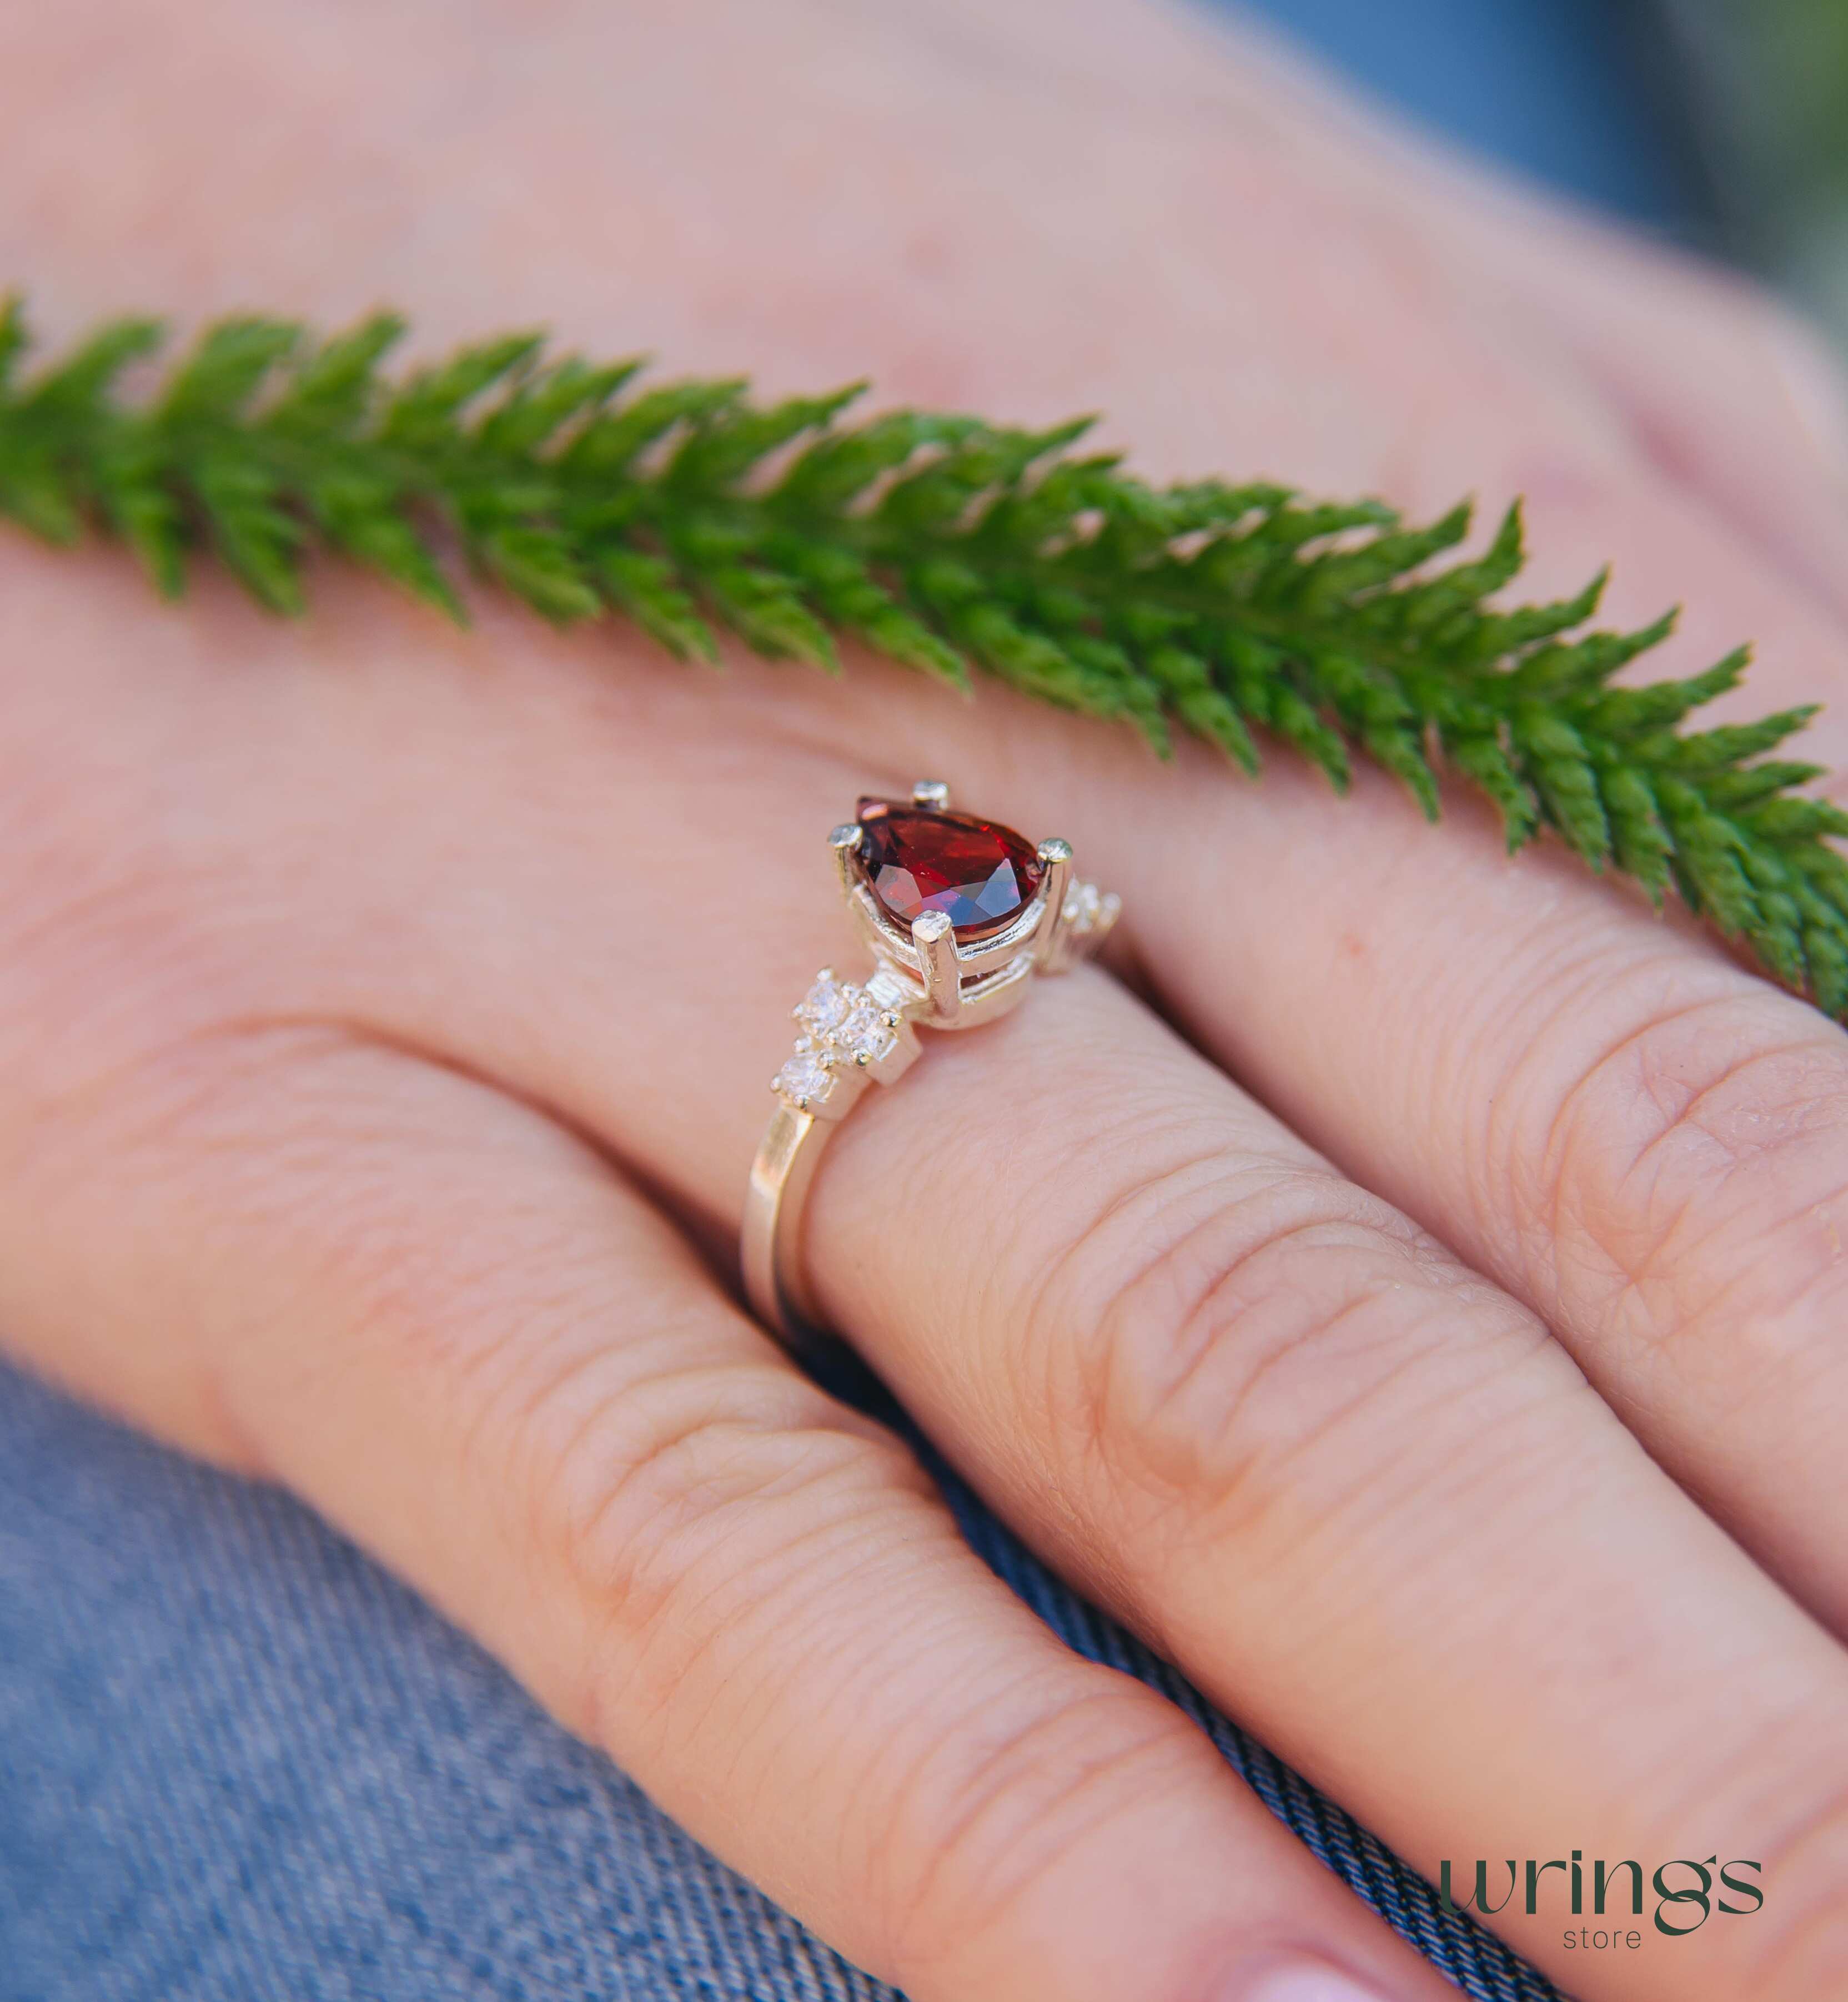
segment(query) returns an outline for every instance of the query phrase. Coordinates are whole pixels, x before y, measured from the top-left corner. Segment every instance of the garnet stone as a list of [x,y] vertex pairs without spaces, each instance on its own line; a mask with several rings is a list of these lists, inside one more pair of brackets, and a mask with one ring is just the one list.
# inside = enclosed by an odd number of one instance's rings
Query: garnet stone
[[875,896],[887,913],[906,927],[926,911],[941,911],[951,917],[957,940],[969,942],[990,936],[1010,923],[1035,893],[1044,871],[1032,846],[1011,828],[967,814],[921,807],[909,803],[868,798],[859,801],[858,818],[863,831],[858,854]]

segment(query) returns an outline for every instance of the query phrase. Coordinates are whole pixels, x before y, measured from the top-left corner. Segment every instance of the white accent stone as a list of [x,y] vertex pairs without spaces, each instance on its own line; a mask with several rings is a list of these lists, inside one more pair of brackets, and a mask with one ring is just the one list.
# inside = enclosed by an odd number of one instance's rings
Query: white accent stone
[[786,1060],[774,1082],[774,1088],[792,1100],[814,1104],[825,1101],[833,1086],[833,1076],[824,1061],[822,1052],[807,1044],[805,1038],[789,1059]]
[[839,1023],[847,1013],[855,990],[826,975],[819,977],[795,1011],[797,1017],[817,1031],[826,1033]]
[[896,1041],[896,1034],[882,1021],[881,1011],[869,998],[862,996],[849,1010],[844,1019],[833,1032],[832,1041],[853,1056],[875,1062],[889,1052]]
[[866,982],[865,996],[882,1010],[900,1011],[907,1001],[916,1001],[918,991],[914,985],[910,985],[890,968],[882,967]]

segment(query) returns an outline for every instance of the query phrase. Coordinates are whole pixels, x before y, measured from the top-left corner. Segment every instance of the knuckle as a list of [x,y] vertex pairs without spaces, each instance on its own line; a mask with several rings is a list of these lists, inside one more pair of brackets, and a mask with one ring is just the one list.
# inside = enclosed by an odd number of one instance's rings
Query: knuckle
[[581,1355],[552,1374],[517,1428],[526,1445],[529,1534],[543,1562],[564,1579],[587,1618],[574,1686],[559,1707],[592,1739],[612,1743],[619,1711],[625,1737],[713,1666],[770,1638],[778,1608],[805,1603],[809,1583],[852,1563],[896,1518],[939,1508],[921,1466],[896,1437],[832,1400],[779,1362],[714,1356],[706,1326],[656,1327],[640,1360],[624,1345]]
[[1061,1879],[1083,1882],[1085,1871],[1071,1867],[1088,1846],[1119,1847],[1124,1831],[1159,1805],[1188,1798],[1200,1756],[1200,1734],[1173,1707],[1111,1672],[1063,1662],[985,1705],[968,1728],[943,1735],[882,1783],[871,1825],[869,1898],[875,1934],[905,1986],[955,1992],[958,1966],[983,1960],[985,1941],[1008,1938],[1046,1888],[1057,1906]]
[[1471,1344],[1477,1364],[1494,1367],[1544,1338],[1521,1310],[1461,1268],[1402,1215],[1332,1172],[1312,1165],[1199,1163],[1142,1184],[1067,1254],[1057,1282],[1043,1296],[1036,1349],[1066,1358],[1047,1367],[1054,1439],[1072,1439],[1120,1505],[1134,1501],[1190,1540],[1243,1529],[1280,1494],[1320,1494],[1333,1509],[1353,1484],[1387,1474],[1394,1442],[1428,1437],[1406,1415],[1474,1379],[1453,1338],[1458,1313],[1525,1334],[1525,1341]]
[[211,944],[204,912],[213,892],[160,854],[144,828],[124,824],[118,811],[57,762],[28,773],[7,761],[7,807],[0,815],[0,853],[5,853],[4,896],[0,898],[0,1051],[13,1100],[25,1111],[55,1114],[59,1100],[89,1088],[98,1071],[141,1059],[165,1040],[196,1027],[239,989],[253,962],[244,938]]
[[575,1437],[557,1457],[543,1493],[542,1521],[599,1593],[621,1602],[631,1620],[645,1624],[659,1615],[664,1599],[710,1554],[732,1562],[748,1540],[760,1558],[803,1530],[849,1516],[870,1485],[884,1486],[914,1463],[897,1442],[875,1439],[845,1412],[772,1361],[760,1364],[715,1362],[659,1368],[643,1380],[618,1381],[593,1400]]
[[534,1648],[529,1666],[556,1710],[588,1736],[600,1737],[614,1686],[632,1709],[661,1707],[708,1655],[764,1624],[767,1606],[933,1493],[921,1467],[893,1434],[831,1398],[743,1330],[670,1226],[612,1185],[607,1169],[576,1140],[486,1086],[343,1027],[309,1024],[214,1037],[169,1055],[135,1120],[157,1162],[180,1154],[235,1156],[211,1228],[286,1249],[288,1271],[309,1285],[337,1339],[302,1345],[292,1301],[215,1348],[214,1402],[247,1421],[257,1449],[306,1402],[337,1397],[355,1364],[412,1405],[463,1478],[496,1498],[493,1519],[511,1556],[554,1589],[534,1602],[558,1610],[562,1645]]
[[1848,1052],[1837,1030],[1801,1006],[1731,989],[1689,1003],[1654,1003],[1627,1031],[1581,1062],[1540,1107],[1538,1135],[1514,1135],[1515,1209],[1534,1236],[1525,1258],[1553,1262],[1547,1292],[1600,1289],[1603,1324],[1658,1345],[1718,1324],[1787,1315],[1804,1303],[1840,1299],[1848,1283],[1848,1180],[1841,1163],[1848,1125]]

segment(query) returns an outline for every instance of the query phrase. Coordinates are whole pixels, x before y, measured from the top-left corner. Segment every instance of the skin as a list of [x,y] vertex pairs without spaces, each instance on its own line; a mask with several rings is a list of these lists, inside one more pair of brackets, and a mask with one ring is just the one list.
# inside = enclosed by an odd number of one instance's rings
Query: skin
[[[196,1454],[289,1485],[428,1594],[721,1854],[916,2001],[1433,2002],[1449,1990],[1272,1822],[1189,1724],[1144,1689],[1069,1655],[969,1554],[906,1449],[798,1376],[721,1282],[791,1000],[848,946],[821,838],[857,796],[929,773],[1034,835],[1060,832],[1127,903],[1123,957],[1043,987],[1007,1023],[950,1040],[844,1128],[817,1182],[807,1250],[824,1305],[956,1463],[1038,1548],[1421,1867],[1484,1856],[1759,1859],[1765,1909],[1620,1954],[1570,1953],[1548,1909],[1497,1926],[1589,2002],[1822,2002],[1848,1987],[1848,1511],[1839,1446],[1848,1405],[1848,1043],[1694,927],[1540,849],[1511,863],[1468,800],[1432,830],[1383,780],[1340,805],[1282,752],[1254,787],[1192,745],[1162,768],[1123,737],[983,690],[969,703],[861,658],[840,686],[735,658],[718,682],[613,629],[559,636],[491,602],[464,634],[360,578],[317,577],[309,621],[272,623],[212,577],[166,609],[114,554],[0,543],[0,1327],[14,1355]],[[126,304],[195,316],[253,302],[333,323],[389,298],[432,343],[544,316],[568,341],[805,388],[871,371],[885,396],[1036,420],[1100,406],[1151,475],[1258,471],[1424,508],[1527,493],[1542,592],[1617,560],[1616,618],[1690,595],[1681,668],[1752,633],[1764,655],[1738,713],[1822,699],[1812,755],[1848,768],[1848,424],[1806,340],[1759,298],[1428,159],[1263,50],[1128,0],[704,0],[696,8],[75,3],[0,23],[1,253],[54,335]]]

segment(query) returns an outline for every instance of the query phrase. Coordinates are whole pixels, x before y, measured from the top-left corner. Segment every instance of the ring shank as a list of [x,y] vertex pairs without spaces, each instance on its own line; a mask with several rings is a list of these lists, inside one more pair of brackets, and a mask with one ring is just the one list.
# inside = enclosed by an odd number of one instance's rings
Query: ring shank
[[819,1320],[803,1278],[806,1265],[798,1254],[808,1196],[830,1125],[809,1112],[782,1104],[772,1117],[749,1172],[741,1236],[741,1261],[746,1293],[753,1312],[791,1345],[805,1345],[819,1337]]

